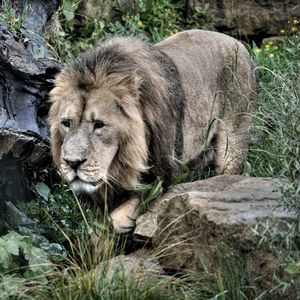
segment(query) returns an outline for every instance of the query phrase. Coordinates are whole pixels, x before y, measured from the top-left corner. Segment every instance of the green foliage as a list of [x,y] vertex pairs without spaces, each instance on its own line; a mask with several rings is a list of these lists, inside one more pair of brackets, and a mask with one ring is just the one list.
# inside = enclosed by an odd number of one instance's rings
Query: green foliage
[[298,250],[300,237],[300,230],[299,223],[290,223],[286,222],[286,226],[282,226],[280,227],[268,220],[263,224],[257,224],[252,230],[253,235],[257,237],[258,242],[257,247],[259,248],[267,246],[272,253],[283,263],[289,264],[294,262],[300,260],[300,254]]
[[73,0],[63,0],[60,9],[60,11],[62,15],[64,27],[65,28],[68,30],[73,30],[73,21],[75,17],[75,13],[79,5],[80,1],[80,0],[75,1]]
[[[248,159],[251,166],[250,176],[266,176],[279,178],[282,184],[282,194],[279,204],[283,209],[288,209],[300,215],[300,166],[299,162],[300,140],[300,116],[299,112],[300,100],[300,91],[299,72],[300,66],[299,35],[295,35],[282,40],[266,42],[261,49],[254,45],[251,52],[256,63],[260,84],[259,99],[254,120],[253,135],[260,135],[263,131],[264,139],[250,148]],[[285,268],[286,274],[293,275],[285,281],[278,278],[274,275],[274,289],[283,295],[288,288],[300,290],[300,277],[296,270],[299,263],[299,244],[300,230],[298,223],[287,224],[285,228],[280,228],[268,222],[260,226],[256,226],[253,230],[254,235],[258,237],[258,247],[268,247],[273,254],[278,258],[278,268]]]
[[48,289],[47,284],[39,280],[39,278],[32,278],[32,279],[20,277],[15,274],[11,275],[4,275],[0,274],[0,299],[20,299],[24,300],[39,299],[43,299],[42,296],[46,294]]
[[[40,224],[46,223],[44,228],[46,236],[53,236],[47,232],[57,226],[63,238],[58,236],[54,238],[62,241],[68,249],[68,257],[62,254],[57,257],[53,254],[58,254],[60,245],[56,244],[57,249],[51,244],[39,241],[40,237],[33,234],[22,235],[15,233],[11,233],[1,239],[0,246],[5,239],[3,248],[0,252],[1,261],[5,262],[5,269],[0,270],[0,274],[2,281],[0,285],[0,296],[21,297],[30,299],[34,298],[41,299],[166,299],[174,298],[179,299],[207,299],[211,297],[215,299],[248,299],[244,298],[225,298],[220,295],[237,295],[248,294],[244,285],[243,277],[239,277],[244,271],[232,263],[232,259],[227,257],[219,260],[220,267],[217,273],[196,274],[192,273],[176,278],[164,275],[153,275],[150,280],[140,281],[122,271],[111,277],[107,276],[108,272],[107,260],[119,254],[123,254],[126,248],[126,238],[122,241],[119,236],[114,235],[107,223],[107,217],[102,222],[96,221],[95,217],[90,219],[86,216],[91,212],[82,208],[76,217],[78,224],[73,226],[76,235],[71,231],[67,231],[68,228],[64,222],[58,224],[60,218],[68,219],[73,217],[74,210],[52,212],[51,218],[50,211],[59,209],[53,201],[60,201],[63,206],[67,204],[75,207],[80,204],[69,194],[64,185],[57,186],[51,194],[46,184],[38,183],[36,187],[40,196],[41,207],[35,207],[35,210],[31,210],[31,217],[49,217]],[[161,193],[162,182],[158,179],[155,184],[144,189],[145,200],[154,198]],[[56,192],[69,199],[58,199]],[[100,271],[95,273],[96,268],[101,265]],[[49,264],[50,260],[58,265]],[[11,271],[7,272],[7,263]],[[39,212],[46,209],[47,213]],[[151,256],[156,257],[155,251]]]
[[48,201],[48,200],[51,195],[50,189],[46,184],[42,182],[38,182],[36,185],[36,192],[42,197],[44,201]]
[[206,28],[207,24],[205,12],[206,8],[198,6],[191,18],[185,18],[183,14],[184,2],[176,0],[157,0],[153,1],[147,0],[137,0],[135,3],[135,9],[124,11],[123,7],[116,1],[114,9],[120,14],[121,18],[120,20],[113,22],[102,17],[95,18],[88,20],[87,24],[79,29],[74,26],[76,19],[76,11],[80,1],[68,0],[63,0],[57,14],[61,25],[58,38],[47,38],[54,56],[64,62],[73,56],[93,46],[101,40],[114,36],[136,36],[153,42],[157,42],[175,33],[185,29],[198,28]]
[[[45,183],[39,182],[36,185],[36,190],[39,196],[38,201],[33,201],[23,204],[20,207],[32,220],[38,220],[40,231],[48,240],[62,244],[66,243],[66,235],[70,238],[79,235],[84,231],[88,231],[89,227],[88,222],[85,217],[86,215],[90,219],[95,220],[97,212],[93,209],[91,205],[78,202],[79,200],[74,195],[67,185],[63,183],[53,186],[52,191],[50,189]],[[98,214],[97,217],[102,218]]]
[[51,270],[51,266],[46,253],[41,248],[35,247],[31,236],[23,236],[13,231],[0,238],[0,273],[12,271],[14,269],[22,267],[24,272],[23,275],[26,277],[45,274],[45,272],[49,272]]
[[158,42],[167,37],[184,29],[199,28],[203,28],[207,26],[207,22],[205,14],[205,7],[197,7],[191,18],[184,17],[184,12],[186,3],[184,1],[172,0],[137,0],[135,11],[124,12],[121,7],[117,5],[116,9],[119,10],[122,16],[122,23],[125,28],[129,28],[129,35],[139,35],[144,36],[153,43]]
[[290,263],[285,269],[286,272],[292,275],[296,274],[300,274],[300,261],[295,262],[291,263]]
[[133,190],[140,193],[139,194],[141,195],[141,199],[140,214],[144,213],[148,210],[150,203],[160,195],[163,193],[163,181],[158,178],[151,184],[144,185],[136,189]]
[[124,20],[124,25],[129,24],[133,21],[135,23],[136,27],[143,31],[152,42],[159,42],[162,38],[177,32],[184,26],[182,20],[184,20],[182,10],[184,3],[180,1],[160,0],[151,1],[147,0],[141,0],[137,2],[137,15],[126,14]]

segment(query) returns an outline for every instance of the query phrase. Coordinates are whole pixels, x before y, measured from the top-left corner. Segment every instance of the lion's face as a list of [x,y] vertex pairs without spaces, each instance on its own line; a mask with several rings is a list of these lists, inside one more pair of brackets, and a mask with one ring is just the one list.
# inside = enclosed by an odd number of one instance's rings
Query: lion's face
[[[133,176],[127,183],[124,176],[124,171],[130,173],[129,165],[136,169],[134,164],[129,161],[135,158],[130,158],[131,155],[135,155],[134,151],[130,151],[131,135],[135,136],[138,127],[136,121],[142,125],[139,114],[134,107],[129,105],[124,110],[122,100],[117,94],[105,89],[93,89],[87,92],[72,88],[62,87],[58,86],[51,92],[53,103],[50,112],[51,138],[51,144],[54,160],[60,170],[62,175],[71,185],[74,190],[92,193],[99,189],[104,182],[113,181],[117,182],[121,186],[134,184],[138,182],[137,176]],[[145,157],[139,160],[140,168],[144,166]],[[147,147],[143,142],[141,148]],[[120,170],[121,167],[126,170]]]

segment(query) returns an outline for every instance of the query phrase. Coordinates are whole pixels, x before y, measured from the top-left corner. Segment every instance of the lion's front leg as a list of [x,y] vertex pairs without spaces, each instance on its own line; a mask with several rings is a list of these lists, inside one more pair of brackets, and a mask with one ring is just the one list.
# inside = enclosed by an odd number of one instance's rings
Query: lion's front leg
[[112,222],[114,230],[118,233],[126,233],[130,231],[134,228],[135,224],[135,221],[138,216],[140,203],[140,199],[137,197],[135,197],[130,199],[121,205],[114,209],[110,215]]

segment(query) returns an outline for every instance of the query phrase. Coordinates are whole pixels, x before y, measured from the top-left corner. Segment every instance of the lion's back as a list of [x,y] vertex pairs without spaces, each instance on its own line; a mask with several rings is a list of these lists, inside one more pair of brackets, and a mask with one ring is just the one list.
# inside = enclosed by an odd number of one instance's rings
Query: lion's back
[[[234,104],[233,113],[237,115],[239,111],[246,112],[252,97],[243,97],[239,94],[251,93],[251,91],[256,89],[256,83],[252,75],[253,65],[247,51],[243,45],[235,39],[226,35],[216,32],[201,30],[189,30],[174,35],[155,45],[173,59],[179,71],[186,98],[186,106],[184,130],[183,134],[184,138],[184,143],[183,160],[187,161],[195,157],[207,142],[207,139],[212,139],[217,122],[211,123],[214,119],[222,119],[225,113],[224,111],[224,94],[228,91],[233,92],[234,89],[241,89],[232,93],[233,100],[231,99]],[[228,80],[234,72],[235,82],[229,82]],[[212,133],[210,137],[207,133],[209,129]]]

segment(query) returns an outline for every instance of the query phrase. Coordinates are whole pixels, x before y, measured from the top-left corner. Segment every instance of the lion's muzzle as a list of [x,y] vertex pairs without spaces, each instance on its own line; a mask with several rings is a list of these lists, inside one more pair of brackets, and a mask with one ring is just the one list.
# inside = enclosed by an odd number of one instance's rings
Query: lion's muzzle
[[83,164],[87,159],[79,160],[71,160],[64,158],[64,161],[76,172],[79,166]]

